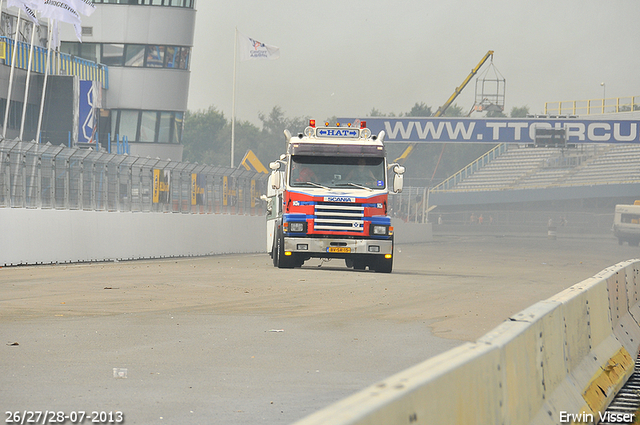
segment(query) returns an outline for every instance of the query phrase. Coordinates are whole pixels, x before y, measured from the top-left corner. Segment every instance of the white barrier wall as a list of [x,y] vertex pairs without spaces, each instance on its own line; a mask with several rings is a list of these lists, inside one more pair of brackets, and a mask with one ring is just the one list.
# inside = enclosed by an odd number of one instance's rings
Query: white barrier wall
[[474,343],[467,343],[393,376],[300,421],[296,425],[397,424],[540,424],[579,423],[595,424],[617,392],[632,374],[640,343],[640,304],[640,260],[630,260],[604,270],[595,276],[577,284],[549,299],[538,303],[512,317]]
[[192,214],[84,211],[71,210],[0,208],[0,266],[6,265],[93,261],[124,259],[156,258],[230,253],[263,252],[266,235],[265,217],[261,216],[210,214]]
[[[0,266],[55,263],[173,257],[234,253],[264,252],[266,236],[265,216],[246,216],[242,215],[118,212],[42,209],[0,208]],[[396,228],[396,242],[403,243],[425,242],[432,239],[431,226],[393,220],[393,224]]]
[[402,219],[392,218],[391,223],[394,228],[395,241],[402,244],[407,243],[421,243],[431,241],[433,240],[432,223],[418,223],[404,222]]

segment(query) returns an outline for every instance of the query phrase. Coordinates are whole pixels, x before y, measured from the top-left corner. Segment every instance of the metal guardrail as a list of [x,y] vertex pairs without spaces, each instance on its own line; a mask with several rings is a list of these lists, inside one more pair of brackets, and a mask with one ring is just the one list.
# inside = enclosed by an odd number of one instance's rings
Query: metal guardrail
[[[103,89],[108,89],[108,68],[106,65],[97,63],[63,53],[53,52],[53,50],[50,58],[49,75],[73,75],[78,77],[83,80],[97,81],[101,83]],[[32,64],[31,68],[34,72],[44,74],[46,67],[47,49],[40,46],[34,46],[33,53]],[[16,44],[13,39],[6,37],[0,37],[0,60],[4,60],[4,65],[11,66],[13,55],[13,49]],[[17,42],[17,47],[15,61],[15,67],[27,70],[30,47],[29,43],[21,42]]]
[[544,115],[585,115],[596,114],[615,113],[640,110],[640,96],[624,97],[565,101],[545,102]]
[[265,213],[265,204],[259,198],[266,190],[267,175],[246,170],[195,164],[94,151],[90,149],[71,148],[31,142],[4,140],[0,142],[0,207],[65,209],[76,210],[148,212],[171,212],[175,213],[261,215]]

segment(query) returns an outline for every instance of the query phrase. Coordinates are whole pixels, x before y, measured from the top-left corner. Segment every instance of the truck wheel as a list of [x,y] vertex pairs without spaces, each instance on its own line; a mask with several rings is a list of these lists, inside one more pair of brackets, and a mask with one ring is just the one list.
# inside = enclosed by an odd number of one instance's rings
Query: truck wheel
[[385,256],[381,256],[377,261],[374,267],[375,268],[375,272],[384,273],[391,273],[393,265],[393,258],[387,259],[383,257]]
[[296,264],[296,260],[295,255],[287,256],[284,253],[284,239],[280,231],[277,240],[277,258],[278,256],[277,263],[277,268],[294,268]]
[[272,248],[271,255],[273,263],[273,266],[276,267],[278,266],[278,250],[277,237],[274,237],[273,243],[272,244]]

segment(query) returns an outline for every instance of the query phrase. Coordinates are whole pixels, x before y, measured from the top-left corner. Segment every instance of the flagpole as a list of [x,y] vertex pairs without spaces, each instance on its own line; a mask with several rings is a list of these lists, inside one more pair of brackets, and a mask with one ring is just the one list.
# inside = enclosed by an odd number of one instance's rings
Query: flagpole
[[11,98],[12,87],[15,65],[16,53],[18,45],[18,37],[20,22],[21,14],[21,10],[19,7],[18,10],[17,21],[12,54],[12,60],[10,72],[8,92],[6,105],[5,112],[3,130],[2,136],[3,140],[6,136],[6,133],[8,122]]
[[19,138],[22,142],[23,137],[24,127],[26,115],[26,112],[28,101],[29,86],[31,71],[31,65],[33,57],[34,42],[36,25],[32,21],[32,26],[31,43],[29,52],[27,72],[25,87],[25,92],[23,106],[19,136]]
[[51,51],[51,47],[53,31],[51,17],[48,20],[48,43],[47,56],[45,68],[45,72],[43,86],[39,115],[37,128],[36,135],[36,142],[40,144],[40,136],[44,105],[45,101],[45,96],[49,72]]
[[238,32],[236,26],[235,30],[234,47],[234,57],[233,80],[233,85],[232,108],[232,121],[231,144],[231,168],[235,167],[234,166],[234,156],[235,134],[235,118],[236,110],[235,106],[236,92],[236,75],[237,53],[237,46]]

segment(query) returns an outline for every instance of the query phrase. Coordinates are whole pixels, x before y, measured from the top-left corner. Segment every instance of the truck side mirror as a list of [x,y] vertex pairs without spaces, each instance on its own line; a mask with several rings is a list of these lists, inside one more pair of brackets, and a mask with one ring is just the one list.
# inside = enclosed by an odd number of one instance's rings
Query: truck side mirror
[[278,171],[274,171],[269,175],[268,182],[269,187],[276,190],[280,188],[280,174]]
[[279,170],[281,165],[282,164],[278,161],[274,161],[269,164],[269,168],[274,171]]
[[393,188],[394,193],[401,193],[403,188],[403,174],[399,174],[397,173],[394,175]]

